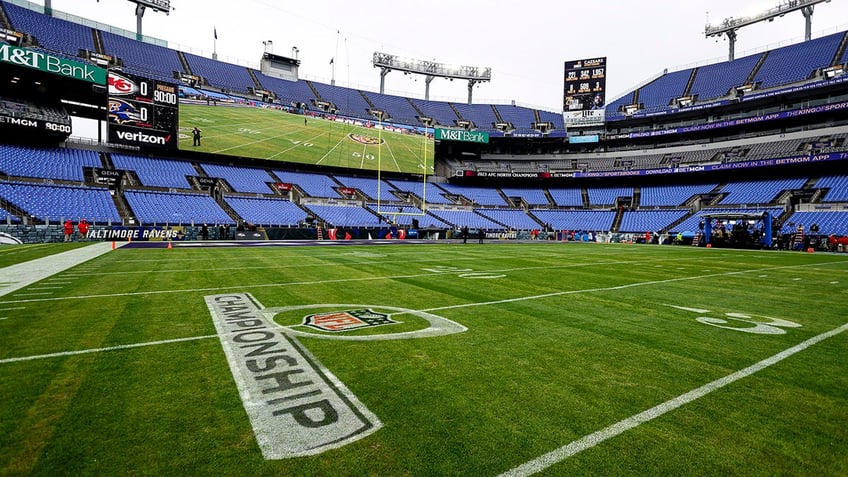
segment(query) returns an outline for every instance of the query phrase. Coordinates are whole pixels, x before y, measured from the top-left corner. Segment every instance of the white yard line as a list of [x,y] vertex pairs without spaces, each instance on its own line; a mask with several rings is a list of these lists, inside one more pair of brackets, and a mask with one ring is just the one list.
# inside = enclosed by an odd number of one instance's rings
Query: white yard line
[[816,336],[745,368],[713,381],[644,411],[617,422],[603,429],[583,437],[568,444],[512,469],[500,475],[506,477],[528,476],[543,471],[549,467],[621,434],[642,424],[650,421],[739,380],[750,376],[818,343],[848,330],[848,322],[839,327]]
[[114,346],[110,347],[96,348],[81,350],[60,352],[38,355],[0,359],[0,364],[4,364],[48,358],[61,357],[101,352],[121,350],[160,345],[207,339],[212,338],[218,338],[217,334],[213,335],[207,335],[156,341]]
[[14,265],[0,269],[0,276],[5,277],[0,285],[0,297],[8,294],[42,280],[109,252],[112,248],[112,242],[101,242],[42,258]]
[[[786,268],[795,268],[811,266],[807,264],[752,270],[717,273],[706,275],[673,278],[664,280],[640,282],[617,286],[563,291],[492,301],[461,304],[430,308],[416,311],[427,312],[482,306],[487,306],[505,303],[535,300],[566,295],[611,291],[643,286],[739,274]],[[402,278],[449,275],[456,272],[431,273],[389,277],[375,277],[335,280],[322,280],[299,282],[281,283],[181,290],[167,290],[82,296],[16,300],[4,302],[0,304],[8,304],[51,301],[71,299],[84,299],[125,296],[172,293],[207,292],[229,290],[239,288],[255,288],[306,285]],[[109,348],[99,348],[25,357],[9,358],[4,360],[0,360],[0,364],[11,362],[87,353],[161,344],[213,337],[218,335],[209,335],[178,339],[125,345]],[[576,266],[598,265],[597,264],[571,264],[570,266]]]

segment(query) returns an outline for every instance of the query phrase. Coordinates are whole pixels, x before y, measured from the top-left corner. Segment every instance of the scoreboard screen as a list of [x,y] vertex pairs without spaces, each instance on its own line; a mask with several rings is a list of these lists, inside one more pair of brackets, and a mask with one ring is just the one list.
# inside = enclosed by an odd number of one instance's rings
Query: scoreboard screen
[[605,102],[606,57],[571,61],[565,63],[565,90],[564,111],[581,111],[603,109]]
[[117,71],[109,71],[108,82],[108,132],[109,142],[143,148],[166,149],[177,149],[178,135],[178,88],[176,84],[142,77]]
[[606,57],[570,61],[565,63],[564,88],[564,97],[563,110],[566,117],[566,121],[574,124],[578,123],[586,125],[603,121],[606,98],[605,90],[606,86]]

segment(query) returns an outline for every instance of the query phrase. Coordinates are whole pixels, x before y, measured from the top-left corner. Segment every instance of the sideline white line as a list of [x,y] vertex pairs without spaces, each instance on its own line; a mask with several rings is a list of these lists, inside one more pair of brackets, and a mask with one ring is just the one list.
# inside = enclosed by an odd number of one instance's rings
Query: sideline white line
[[88,349],[82,350],[61,352],[46,354],[20,357],[0,359],[0,365],[5,364],[33,360],[57,357],[69,356],[93,353],[128,349],[168,344],[213,338],[218,338],[217,334],[213,335],[208,335],[166,340],[133,344],[121,345],[110,347]]
[[0,284],[0,297],[10,294],[35,283],[39,281],[53,277],[58,274],[111,251],[110,243],[102,242],[89,245],[49,256],[13,265],[0,269],[0,276],[7,277],[10,281]]
[[585,436],[566,445],[499,475],[505,477],[528,476],[534,474],[618,435],[661,416],[666,413],[707,395],[738,380],[748,377],[818,343],[848,330],[848,322],[837,328],[814,337],[743,369],[730,374],[674,398],[642,412],[622,420],[599,431]]

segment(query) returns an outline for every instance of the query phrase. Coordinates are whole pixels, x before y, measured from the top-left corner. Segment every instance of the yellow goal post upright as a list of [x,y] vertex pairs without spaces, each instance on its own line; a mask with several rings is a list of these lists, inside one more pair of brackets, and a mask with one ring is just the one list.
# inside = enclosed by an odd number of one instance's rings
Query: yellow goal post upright
[[429,125],[425,122],[422,146],[422,160],[423,164],[422,187],[422,192],[420,212],[404,212],[397,210],[389,211],[383,209],[382,194],[381,196],[382,177],[381,154],[383,142],[382,131],[382,121],[383,115],[380,111],[377,115],[378,121],[377,162],[377,214],[380,216],[392,216],[392,223],[396,223],[398,216],[414,216],[418,217],[426,215],[426,199],[428,170],[427,157],[427,147],[428,131]]

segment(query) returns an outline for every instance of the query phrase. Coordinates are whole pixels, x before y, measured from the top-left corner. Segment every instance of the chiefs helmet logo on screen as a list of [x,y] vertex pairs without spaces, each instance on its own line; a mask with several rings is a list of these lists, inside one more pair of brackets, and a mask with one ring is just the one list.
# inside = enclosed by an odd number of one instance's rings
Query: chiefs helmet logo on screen
[[124,96],[131,95],[139,91],[138,85],[133,81],[110,70],[108,78],[108,95],[115,95]]

